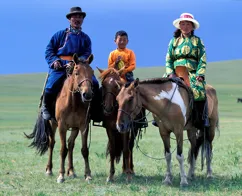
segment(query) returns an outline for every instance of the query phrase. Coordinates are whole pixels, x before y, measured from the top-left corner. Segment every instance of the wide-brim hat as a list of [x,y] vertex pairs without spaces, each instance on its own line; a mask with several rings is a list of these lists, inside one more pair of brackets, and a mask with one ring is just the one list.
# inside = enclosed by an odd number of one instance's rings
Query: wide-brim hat
[[180,29],[180,25],[179,25],[181,21],[189,21],[193,23],[194,25],[194,29],[198,29],[200,25],[198,21],[194,19],[194,16],[192,14],[188,13],[183,13],[179,16],[181,17],[173,21],[173,25],[177,28]]
[[86,17],[86,13],[82,11],[83,10],[79,7],[73,7],[69,9],[71,10],[70,11],[66,16],[67,19],[70,19],[71,16],[75,14],[79,14],[84,16],[82,17],[85,18]]

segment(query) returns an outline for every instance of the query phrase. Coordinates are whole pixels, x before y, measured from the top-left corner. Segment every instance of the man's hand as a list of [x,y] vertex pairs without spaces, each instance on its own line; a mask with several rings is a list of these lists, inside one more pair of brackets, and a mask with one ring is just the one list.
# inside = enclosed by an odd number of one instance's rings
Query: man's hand
[[69,61],[65,66],[66,69],[70,69],[70,68],[74,67],[74,62],[73,61]]
[[61,68],[62,68],[61,63],[59,61],[55,61],[53,65],[54,69],[57,70]]
[[66,71],[69,75],[72,74],[74,67],[74,62],[72,61],[70,61],[65,65]]
[[204,77],[200,76],[196,76],[196,80],[200,82],[204,81]]

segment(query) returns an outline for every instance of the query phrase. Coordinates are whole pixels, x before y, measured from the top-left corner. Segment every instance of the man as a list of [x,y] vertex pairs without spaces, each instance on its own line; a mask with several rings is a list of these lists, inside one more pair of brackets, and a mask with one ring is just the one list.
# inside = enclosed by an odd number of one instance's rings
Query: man
[[[91,46],[91,41],[88,35],[83,32],[81,27],[84,19],[86,17],[86,13],[82,11],[81,7],[71,7],[70,12],[66,16],[70,23],[70,27],[59,31],[53,35],[49,43],[46,48],[45,54],[45,58],[49,66],[49,74],[46,85],[44,93],[42,109],[42,114],[44,119],[49,120],[54,117],[54,107],[51,107],[54,105],[57,95],[60,91],[66,78],[66,70],[72,66],[72,57],[74,53],[77,53],[79,58],[86,59],[88,58],[92,51]],[[94,108],[93,104],[101,101],[99,93],[99,84],[95,76],[93,75],[92,79],[94,91],[94,97],[92,103],[92,105]],[[101,121],[97,115],[91,119],[95,121],[100,122]],[[96,110],[95,114],[99,113]]]

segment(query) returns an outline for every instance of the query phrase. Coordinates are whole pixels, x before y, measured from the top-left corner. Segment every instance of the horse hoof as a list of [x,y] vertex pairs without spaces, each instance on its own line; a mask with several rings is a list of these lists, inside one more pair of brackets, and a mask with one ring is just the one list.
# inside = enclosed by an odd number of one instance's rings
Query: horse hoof
[[213,175],[211,174],[207,174],[207,179],[213,179]]
[[73,179],[77,177],[78,176],[74,173],[70,175],[67,176],[71,179]]
[[130,174],[128,177],[127,175],[126,182],[129,183],[132,181],[132,176]]
[[52,171],[46,171],[45,175],[48,176],[53,176],[53,175]]
[[57,181],[57,183],[62,183],[66,180],[63,178],[58,178]]
[[187,181],[183,181],[185,182],[181,182],[180,185],[181,188],[188,187],[188,185],[189,185]]
[[195,176],[193,173],[192,175],[188,175],[187,178],[188,180],[192,180],[196,177]]
[[85,182],[86,180],[89,184],[92,179],[92,177],[91,176],[87,176],[85,179]]
[[162,183],[167,186],[171,186],[172,184],[171,180],[169,180],[165,179]]
[[113,177],[108,177],[106,180],[107,183],[112,183],[114,181]]

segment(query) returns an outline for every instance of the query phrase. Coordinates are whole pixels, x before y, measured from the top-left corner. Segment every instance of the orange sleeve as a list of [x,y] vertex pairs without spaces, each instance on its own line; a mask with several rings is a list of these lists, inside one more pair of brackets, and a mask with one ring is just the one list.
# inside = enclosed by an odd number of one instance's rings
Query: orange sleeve
[[132,72],[136,67],[136,58],[134,53],[131,49],[130,52],[130,57],[128,65],[126,65],[124,70],[122,74],[126,74],[128,72]]
[[113,57],[114,53],[112,52],[110,52],[108,59],[108,68],[115,68],[115,62]]

